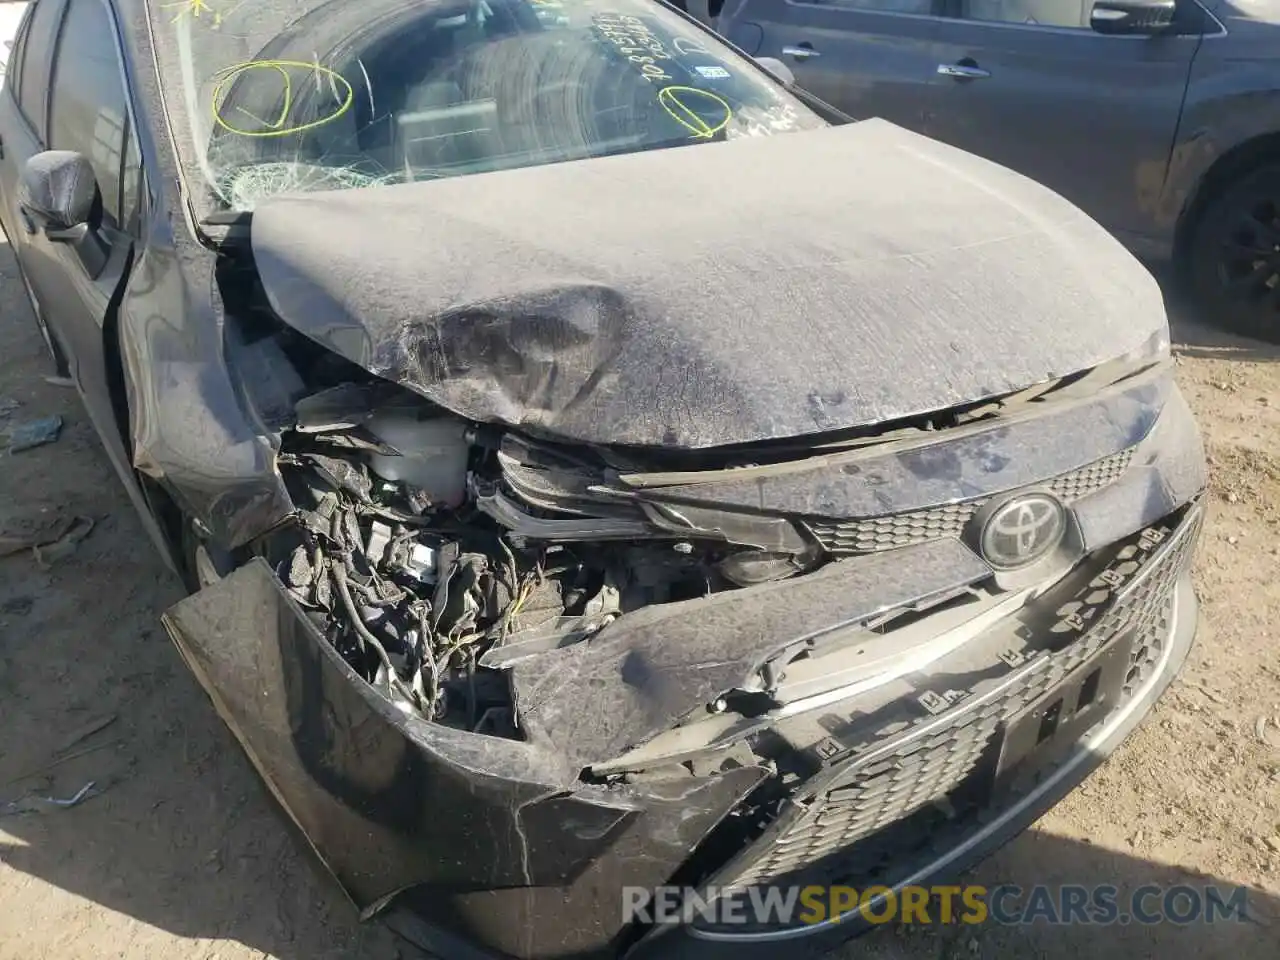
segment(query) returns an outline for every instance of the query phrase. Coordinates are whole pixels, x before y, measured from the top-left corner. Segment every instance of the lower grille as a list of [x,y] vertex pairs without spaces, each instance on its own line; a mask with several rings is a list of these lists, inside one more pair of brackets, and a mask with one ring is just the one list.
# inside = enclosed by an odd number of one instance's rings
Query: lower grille
[[[804,882],[849,883],[849,869],[864,875],[882,839],[902,853],[900,827],[923,812],[954,821],[964,788],[988,755],[1003,724],[1061,684],[1068,675],[1114,639],[1131,644],[1123,697],[1131,696],[1151,674],[1167,637],[1176,582],[1189,561],[1200,519],[1196,514],[1176,528],[1156,527],[1122,548],[1077,599],[1059,607],[1050,634],[1060,634],[1059,643],[1022,664],[985,693],[979,687],[955,705],[895,735],[888,735],[816,779],[821,783],[797,793],[746,854],[732,864],[718,885],[737,888],[770,883],[804,874]],[[1099,595],[1115,590],[1104,606]]]
[[1145,621],[1140,629],[1136,631],[1131,655],[1130,666],[1124,689],[1125,696],[1130,697],[1149,680],[1164,651],[1169,636],[1174,604],[1172,594],[1167,592],[1163,600]]
[[[829,553],[838,556],[876,552],[943,538],[959,538],[974,514],[991,499],[983,498],[922,510],[869,518],[836,521],[822,520],[804,521],[806,527]],[[1098,491],[1116,481],[1128,467],[1132,457],[1132,451],[1128,450],[1099,460],[1082,468],[1051,479],[1045,485],[1064,501],[1068,503]]]
[[[991,811],[978,805],[956,805],[948,807],[932,802],[839,851],[838,855],[824,857],[786,875],[789,883],[852,887],[861,891],[873,886],[891,886],[918,873],[963,842],[984,825]],[[1136,639],[1134,652],[1162,642],[1167,634],[1151,632]],[[1154,631],[1160,618],[1166,622],[1173,609],[1170,601],[1149,629]],[[725,886],[745,887],[762,881],[747,877]],[[1020,795],[1016,792],[1003,798],[1004,805],[1014,803]]]

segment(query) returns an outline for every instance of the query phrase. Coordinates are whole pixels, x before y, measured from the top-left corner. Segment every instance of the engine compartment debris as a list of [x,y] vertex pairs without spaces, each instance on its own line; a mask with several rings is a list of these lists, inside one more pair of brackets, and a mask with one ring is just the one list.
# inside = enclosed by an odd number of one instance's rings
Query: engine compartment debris
[[281,582],[352,668],[402,709],[462,729],[519,737],[507,676],[501,670],[515,658],[583,640],[627,611],[657,603],[691,599],[748,583],[795,574],[809,562],[764,552],[667,518],[650,518],[631,504],[613,504],[591,484],[602,480],[610,465],[516,439],[507,431],[469,424],[415,398],[392,399],[356,384],[341,384],[298,402],[296,427],[285,433],[279,463],[297,510],[296,523],[270,537],[269,557]]

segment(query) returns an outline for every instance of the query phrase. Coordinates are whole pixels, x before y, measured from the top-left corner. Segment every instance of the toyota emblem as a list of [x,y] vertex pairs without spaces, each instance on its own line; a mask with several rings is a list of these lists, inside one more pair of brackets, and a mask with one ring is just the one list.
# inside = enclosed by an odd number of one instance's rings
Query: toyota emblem
[[1001,569],[1012,569],[1026,566],[1044,557],[1059,545],[1066,529],[1065,510],[1056,498],[1044,493],[1031,493],[1014,497],[997,506],[987,517],[981,531],[979,546],[982,556],[991,566]]

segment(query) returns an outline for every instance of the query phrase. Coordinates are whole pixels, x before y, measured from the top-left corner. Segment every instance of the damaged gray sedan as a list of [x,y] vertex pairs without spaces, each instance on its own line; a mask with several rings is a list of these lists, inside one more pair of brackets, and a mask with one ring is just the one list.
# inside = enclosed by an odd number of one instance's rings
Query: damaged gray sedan
[[55,360],[73,379],[149,531],[194,594],[164,615],[172,639],[286,813],[366,917],[386,914],[418,942],[451,958],[716,958],[814,954],[863,929],[857,916],[819,921],[701,908],[676,925],[623,909],[635,892],[676,885],[697,902],[816,884],[890,888],[953,875],[1053,805],[1139,722],[1185,661],[1197,620],[1188,567],[1200,526],[1205,461],[1191,413],[1171,378],[1167,324],[1157,284],[1105,231],[1058,196],[1013,172],[879,121],[846,122],[667,6],[632,0],[192,0],[36,0],[18,36],[0,107],[0,213]]

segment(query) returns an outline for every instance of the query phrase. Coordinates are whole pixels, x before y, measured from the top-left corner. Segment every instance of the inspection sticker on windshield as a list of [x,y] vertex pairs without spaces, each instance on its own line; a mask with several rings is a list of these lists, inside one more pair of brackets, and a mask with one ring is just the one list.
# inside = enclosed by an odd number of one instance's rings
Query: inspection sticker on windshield
[[698,74],[704,78],[709,79],[727,79],[731,76],[729,71],[723,67],[719,66],[696,66],[695,69]]

